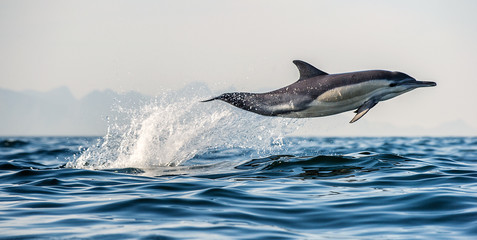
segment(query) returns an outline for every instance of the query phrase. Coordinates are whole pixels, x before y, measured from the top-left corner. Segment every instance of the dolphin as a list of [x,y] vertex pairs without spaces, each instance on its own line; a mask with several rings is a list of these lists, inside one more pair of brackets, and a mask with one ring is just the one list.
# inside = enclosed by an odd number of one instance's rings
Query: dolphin
[[390,99],[417,88],[437,86],[436,82],[424,81],[418,81],[405,73],[393,71],[379,70],[372,70],[333,74],[328,74],[301,60],[292,61],[298,68],[300,75],[299,80],[285,87],[270,92],[262,93],[234,92],[221,95],[201,102],[207,102],[215,100],[221,100],[239,108],[262,115],[292,118],[306,118],[327,116],[349,111],[354,109],[356,114],[349,123],[356,122],[379,102]]

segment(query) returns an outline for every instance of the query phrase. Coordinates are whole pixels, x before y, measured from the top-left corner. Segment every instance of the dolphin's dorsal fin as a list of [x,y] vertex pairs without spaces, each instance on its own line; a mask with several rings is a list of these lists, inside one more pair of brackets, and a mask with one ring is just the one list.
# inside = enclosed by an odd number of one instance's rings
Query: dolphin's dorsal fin
[[294,60],[293,62],[297,67],[299,71],[300,75],[299,81],[310,78],[322,75],[328,75],[328,73],[324,72],[305,62],[300,60]]

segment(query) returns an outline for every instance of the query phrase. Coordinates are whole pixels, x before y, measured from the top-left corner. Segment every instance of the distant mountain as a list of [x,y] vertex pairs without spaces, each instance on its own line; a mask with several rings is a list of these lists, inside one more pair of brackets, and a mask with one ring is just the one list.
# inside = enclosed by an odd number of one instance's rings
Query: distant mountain
[[28,135],[26,136],[45,135],[103,135],[107,128],[107,117],[117,114],[112,108],[117,102],[121,101],[125,102],[132,101],[144,101],[150,97],[134,92],[129,92],[122,94],[117,93],[110,90],[98,91],[94,91],[80,99],[76,99],[67,87],[60,87],[47,92],[27,91],[17,92],[4,89],[0,89],[0,135],[5,136]]
[[[31,136],[40,135],[44,136],[51,135],[75,136],[82,135],[105,135],[107,128],[107,117],[114,117],[124,113],[117,113],[116,108],[120,106],[126,109],[136,109],[152,98],[136,92],[117,93],[111,90],[93,91],[80,99],[76,99],[67,87],[60,87],[47,92],[27,91],[17,92],[0,88],[0,136],[15,136],[20,135]],[[303,125],[292,135],[307,136],[477,136],[477,130],[460,120],[442,124],[436,127],[428,128],[416,126],[412,127],[401,127],[386,123],[377,123],[365,118],[353,124],[348,123],[353,116],[352,112],[327,117],[295,120],[297,125]],[[177,91],[182,94],[195,89],[201,89],[202,84]]]

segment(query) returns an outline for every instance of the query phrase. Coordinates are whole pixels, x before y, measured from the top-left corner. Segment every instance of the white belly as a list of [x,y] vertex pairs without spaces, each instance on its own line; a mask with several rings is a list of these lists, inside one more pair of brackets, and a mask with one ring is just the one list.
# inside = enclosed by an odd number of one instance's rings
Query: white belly
[[356,109],[366,101],[373,97],[386,95],[387,91],[389,91],[389,82],[384,80],[374,80],[369,82],[345,86],[332,89],[325,92],[312,102],[311,102],[305,110],[287,113],[279,116],[286,117],[298,118],[317,117],[332,115]]
[[298,118],[319,117],[332,115],[348,111],[353,110],[357,108],[363,104],[367,99],[365,98],[362,100],[353,101],[347,102],[349,101],[335,102],[324,102],[316,100],[311,103],[307,109],[300,111],[292,112],[285,114],[279,116],[285,117]]

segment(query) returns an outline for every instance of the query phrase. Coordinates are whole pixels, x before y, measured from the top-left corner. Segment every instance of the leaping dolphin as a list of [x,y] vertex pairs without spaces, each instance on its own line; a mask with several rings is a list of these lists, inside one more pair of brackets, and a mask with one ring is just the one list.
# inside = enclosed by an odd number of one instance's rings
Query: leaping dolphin
[[381,70],[373,70],[334,74],[328,74],[301,60],[292,61],[298,68],[300,75],[299,80],[288,86],[266,93],[253,93],[241,92],[225,93],[219,96],[204,101],[222,100],[236,107],[262,115],[295,118],[321,117],[340,113],[356,109],[356,114],[350,122],[352,123],[358,120],[380,101],[387,100],[417,88],[437,86],[435,82],[419,81],[404,73]]

